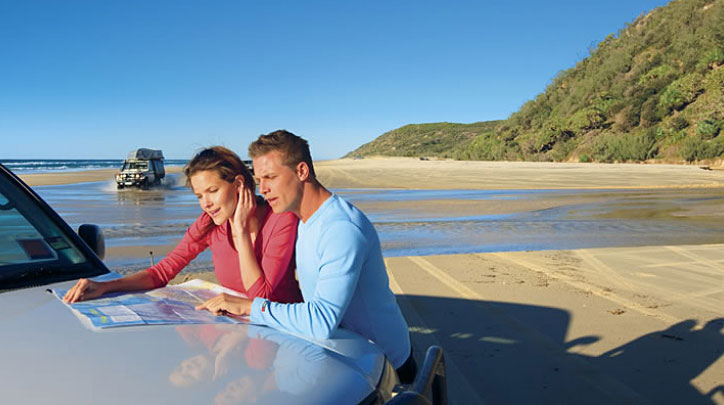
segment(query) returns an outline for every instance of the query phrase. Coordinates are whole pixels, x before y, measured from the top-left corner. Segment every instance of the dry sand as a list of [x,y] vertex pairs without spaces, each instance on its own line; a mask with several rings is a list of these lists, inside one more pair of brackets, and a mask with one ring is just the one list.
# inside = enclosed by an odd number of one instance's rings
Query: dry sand
[[347,159],[317,162],[315,168],[322,183],[331,188],[388,188],[411,189],[591,189],[724,187],[724,170],[703,170],[697,166],[686,165],[563,163],[531,162],[490,162],[421,160],[409,158],[378,158],[357,160]]
[[[390,283],[408,320],[418,362],[422,362],[424,347],[440,343],[446,352],[451,403],[724,403],[724,245],[701,245],[595,249],[387,258]],[[316,169],[322,183],[333,188],[488,189],[512,189],[719,188],[724,187],[724,171],[703,170],[695,166],[627,164],[522,163],[425,161],[410,159],[364,159],[317,162]],[[24,179],[32,185],[108,180],[114,170],[58,174],[23,175]],[[391,207],[373,207],[378,209],[478,211],[482,208],[460,200],[443,206],[418,201],[414,204],[390,202]],[[147,248],[118,248],[122,254],[147,257]],[[494,214],[512,210],[506,204],[481,207]],[[722,207],[710,206],[700,215],[723,215]],[[172,247],[155,247],[157,257]],[[214,281],[213,273],[205,272],[202,277]]]

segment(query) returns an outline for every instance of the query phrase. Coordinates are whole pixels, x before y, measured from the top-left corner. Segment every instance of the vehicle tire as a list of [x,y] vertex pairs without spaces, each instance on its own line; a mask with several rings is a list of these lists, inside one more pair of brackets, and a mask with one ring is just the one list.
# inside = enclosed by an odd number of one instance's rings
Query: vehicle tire
[[119,184],[118,183],[117,188],[118,190],[122,190],[124,187],[123,185]]
[[140,187],[143,190],[148,190],[149,186],[149,184],[148,179],[145,179],[141,182]]

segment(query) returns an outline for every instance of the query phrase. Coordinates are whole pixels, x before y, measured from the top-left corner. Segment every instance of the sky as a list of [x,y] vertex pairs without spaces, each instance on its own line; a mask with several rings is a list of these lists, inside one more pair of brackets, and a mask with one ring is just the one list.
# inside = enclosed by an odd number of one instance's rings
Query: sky
[[122,159],[132,148],[145,147],[162,149],[167,159],[187,159],[202,147],[221,144],[246,157],[248,144],[259,135],[284,128],[307,139],[316,160],[337,158],[391,130],[412,123],[445,122],[468,123],[506,118],[542,91],[560,71],[568,69],[590,54],[588,49],[643,13],[668,3],[656,0],[480,1],[332,1],[128,0],[50,1],[0,1],[0,159]]

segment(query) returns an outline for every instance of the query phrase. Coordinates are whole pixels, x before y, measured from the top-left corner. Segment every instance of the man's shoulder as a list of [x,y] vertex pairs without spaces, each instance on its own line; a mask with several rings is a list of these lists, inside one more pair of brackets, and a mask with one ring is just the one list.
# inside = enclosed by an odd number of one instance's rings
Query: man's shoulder
[[333,194],[330,198],[329,204],[323,215],[324,221],[326,223],[341,221],[346,221],[352,223],[357,223],[364,218],[366,218],[360,210],[348,201],[336,194]]

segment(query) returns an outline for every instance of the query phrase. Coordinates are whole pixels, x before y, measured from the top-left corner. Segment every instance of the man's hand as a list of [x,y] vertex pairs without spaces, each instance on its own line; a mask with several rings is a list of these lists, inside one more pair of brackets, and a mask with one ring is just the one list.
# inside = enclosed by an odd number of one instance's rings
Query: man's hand
[[87,279],[81,278],[77,282],[72,288],[67,291],[63,298],[63,301],[70,303],[87,300],[99,297],[105,293],[104,283],[100,282],[95,282]]
[[200,305],[196,306],[196,310],[201,310],[206,309],[216,315],[225,315],[229,314],[238,315],[249,315],[251,310],[252,301],[250,300],[223,293],[213,298],[212,298]]

